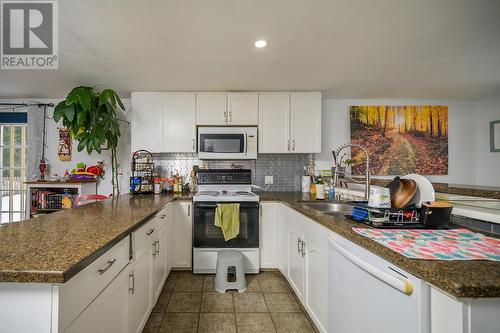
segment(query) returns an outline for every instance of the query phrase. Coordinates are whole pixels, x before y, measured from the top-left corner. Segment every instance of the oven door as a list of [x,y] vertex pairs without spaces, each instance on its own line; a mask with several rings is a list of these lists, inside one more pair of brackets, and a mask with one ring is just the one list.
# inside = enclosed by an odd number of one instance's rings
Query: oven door
[[237,237],[225,242],[221,228],[215,226],[215,210],[218,202],[196,202],[194,208],[193,246],[196,248],[259,248],[259,204],[256,202],[240,202],[240,232]]
[[226,128],[222,129],[216,128],[200,128],[198,135],[198,157],[201,159],[242,159],[246,158],[246,154],[247,136],[245,131],[232,130],[232,128]]

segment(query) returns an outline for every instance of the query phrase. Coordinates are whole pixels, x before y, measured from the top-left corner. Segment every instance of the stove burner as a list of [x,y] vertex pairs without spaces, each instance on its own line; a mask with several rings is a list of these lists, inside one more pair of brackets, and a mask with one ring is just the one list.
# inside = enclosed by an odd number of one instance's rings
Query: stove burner
[[202,191],[198,192],[199,195],[204,196],[218,196],[219,194],[219,192],[217,191]]
[[236,191],[238,192],[234,192],[233,195],[236,196],[253,196],[254,194],[250,192],[244,191]]

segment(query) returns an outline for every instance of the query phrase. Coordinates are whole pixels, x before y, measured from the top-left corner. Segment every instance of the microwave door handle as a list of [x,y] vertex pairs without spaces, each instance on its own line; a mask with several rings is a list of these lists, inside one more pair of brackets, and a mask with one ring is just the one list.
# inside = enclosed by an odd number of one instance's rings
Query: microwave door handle
[[245,155],[247,155],[248,147],[247,142],[248,134],[245,130],[244,142],[245,148]]

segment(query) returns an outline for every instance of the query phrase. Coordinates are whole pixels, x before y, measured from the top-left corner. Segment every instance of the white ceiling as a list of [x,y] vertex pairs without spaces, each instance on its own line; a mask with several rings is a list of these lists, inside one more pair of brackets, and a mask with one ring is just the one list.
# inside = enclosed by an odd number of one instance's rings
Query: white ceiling
[[[117,0],[73,0],[60,2],[60,61],[59,70],[32,71],[0,71],[0,97],[56,98],[65,96],[72,87],[82,84],[107,86],[118,90],[123,97],[129,97],[130,91],[307,90],[322,90],[325,96],[340,98],[479,98],[500,92],[500,0],[207,0],[149,1]],[[266,38],[269,42],[267,49],[254,49],[253,42],[259,38]]]

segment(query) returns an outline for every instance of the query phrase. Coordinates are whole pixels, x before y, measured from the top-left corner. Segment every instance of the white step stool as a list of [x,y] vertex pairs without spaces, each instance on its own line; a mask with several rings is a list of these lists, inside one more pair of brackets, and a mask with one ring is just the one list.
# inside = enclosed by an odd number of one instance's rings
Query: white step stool
[[[244,263],[244,255],[240,251],[232,250],[222,250],[218,252],[217,259],[215,286],[216,291],[220,293],[225,293],[229,289],[237,289],[240,294],[246,290],[245,270]],[[228,272],[231,267],[234,267],[235,271],[236,281],[232,282],[228,282]]]

